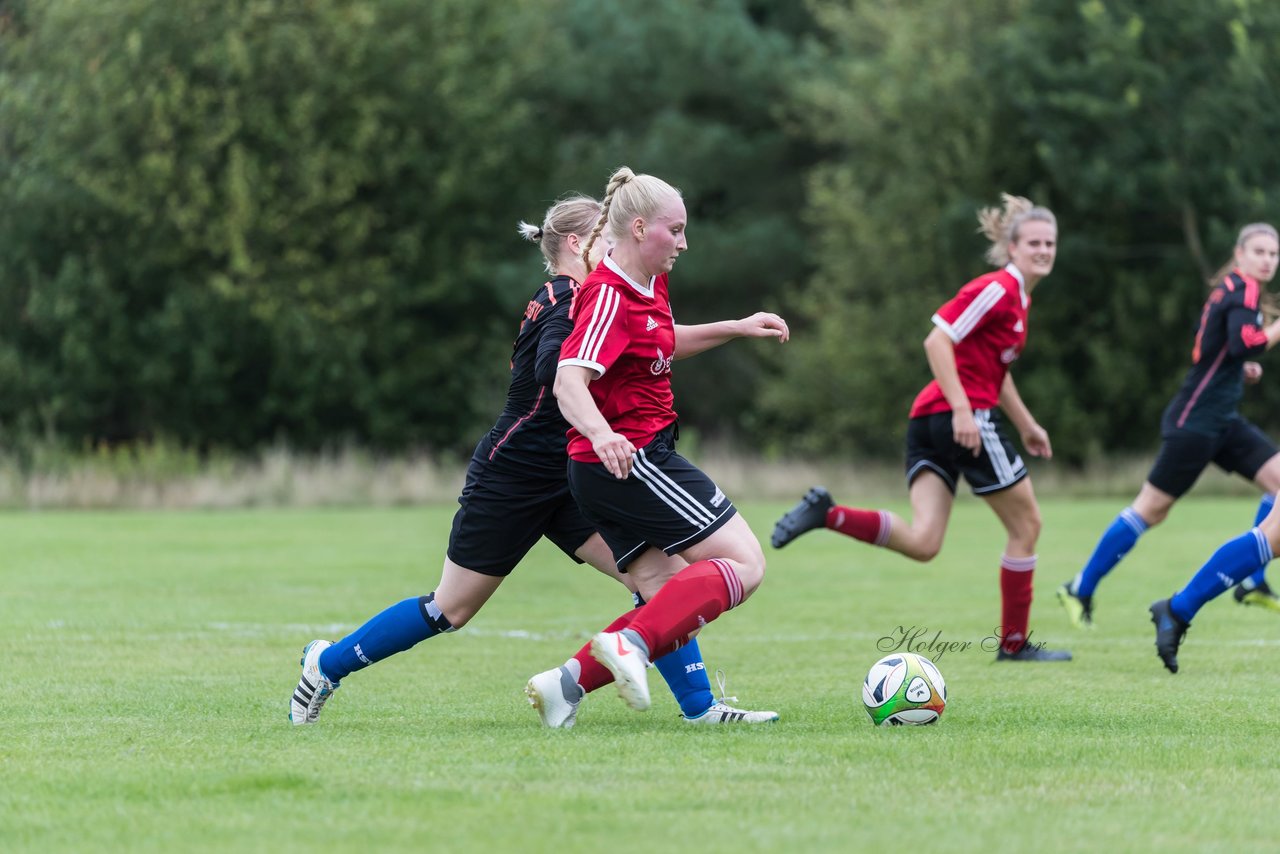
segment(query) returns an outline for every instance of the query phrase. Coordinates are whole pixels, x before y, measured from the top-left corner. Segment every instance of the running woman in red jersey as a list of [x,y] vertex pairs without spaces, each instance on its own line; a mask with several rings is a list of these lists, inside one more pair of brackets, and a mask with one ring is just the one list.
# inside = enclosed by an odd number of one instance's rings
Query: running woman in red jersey
[[694,355],[736,337],[789,338],[787,324],[777,315],[762,312],[745,319],[692,326],[675,325],[668,295],[668,274],[687,245],[685,208],[680,192],[662,180],[621,167],[609,180],[602,215],[586,247],[591,250],[607,226],[612,249],[586,280],[575,308],[575,328],[563,345],[554,389],[561,409],[569,423],[569,483],[580,508],[606,541],[620,569],[631,575],[647,605],[622,615],[563,665],[533,676],[525,689],[544,720],[575,713],[583,695],[615,680],[623,701],[638,711],[650,707],[646,664],[685,644],[700,628],[745,600],[763,580],[765,561],[758,540],[728,498],[709,477],[676,452],[676,417],[670,379],[673,360]]
[[[1254,482],[1264,493],[1255,516],[1255,525],[1263,521],[1275,504],[1275,494],[1280,488],[1280,454],[1274,441],[1237,412],[1244,385],[1260,381],[1262,366],[1253,360],[1280,341],[1280,320],[1264,321],[1265,284],[1275,276],[1280,255],[1276,229],[1267,223],[1252,223],[1239,232],[1232,260],[1211,279],[1211,292],[1202,309],[1192,351],[1192,364],[1179,390],[1164,411],[1161,423],[1162,444],[1151,470],[1133,503],[1122,511],[1103,534],[1088,562],[1077,576],[1060,587],[1056,595],[1076,627],[1092,627],[1095,589],[1148,529],[1164,522],[1175,502],[1188,491],[1210,463]],[[1243,579],[1235,589],[1236,602],[1280,611],[1280,600],[1265,580],[1265,565]]]
[[[578,563],[586,562],[634,589],[628,578],[617,571],[611,552],[595,529],[582,515],[569,492],[566,474],[566,424],[550,394],[562,343],[572,329],[571,310],[588,270],[588,258],[598,261],[603,252],[603,242],[593,257],[583,254],[584,244],[601,214],[602,204],[587,197],[572,197],[551,206],[541,227],[521,222],[520,232],[540,245],[551,278],[534,293],[525,310],[513,350],[508,400],[494,427],[480,440],[471,460],[450,535],[441,580],[433,593],[408,598],[383,610],[338,643],[314,640],[303,650],[302,675],[290,702],[290,720],[296,725],[315,723],[326,701],[348,675],[432,637],[462,628],[483,606],[536,542],[545,536]],[[741,710],[714,698],[696,643],[656,662],[690,723],[752,723],[776,719],[776,713]],[[572,727],[575,718],[570,713],[546,722],[555,727]]]
[[997,661],[1069,661],[1070,654],[1026,642],[1041,516],[1025,465],[1005,433],[997,405],[1014,424],[1028,454],[1051,457],[1050,439],[1022,401],[1008,369],[1025,347],[1032,290],[1053,268],[1057,246],[1056,217],[1047,209],[1006,193],[1002,208],[987,208],[978,213],[982,233],[992,242],[986,258],[1000,269],[972,280],[932,316],[934,328],[923,343],[934,379],[918,395],[911,409],[907,435],[907,475],[912,512],[911,523],[888,511],[837,506],[826,489],[817,486],[776,523],[771,543],[779,549],[807,531],[825,527],[923,562],[934,559],[941,548],[960,474],[990,506],[1006,528],[1008,541],[999,565],[1002,606]]

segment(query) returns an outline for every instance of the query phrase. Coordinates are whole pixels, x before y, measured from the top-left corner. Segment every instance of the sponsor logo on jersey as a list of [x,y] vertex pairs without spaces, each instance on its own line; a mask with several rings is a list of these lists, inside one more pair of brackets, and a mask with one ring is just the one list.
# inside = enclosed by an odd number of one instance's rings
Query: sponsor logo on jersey
[[1002,363],[1009,364],[1016,360],[1019,356],[1018,348],[1011,346],[1002,351],[1001,358]]
[[650,316],[646,316],[646,331],[652,331],[658,327],[658,323]]
[[650,370],[653,375],[658,376],[671,372],[672,366],[673,356],[665,356],[660,348],[656,348],[657,358],[650,364]]

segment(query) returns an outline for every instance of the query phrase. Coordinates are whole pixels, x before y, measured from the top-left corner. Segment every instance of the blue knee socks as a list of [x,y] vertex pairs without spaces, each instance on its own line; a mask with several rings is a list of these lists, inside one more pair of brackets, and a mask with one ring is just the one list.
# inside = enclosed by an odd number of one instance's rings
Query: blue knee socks
[[[696,638],[692,638],[680,648],[654,661],[655,666],[666,682],[686,717],[697,717],[709,709],[715,701]],[[637,608],[644,604],[644,599],[637,593],[633,593],[633,600]]]
[[1265,566],[1272,559],[1272,551],[1266,536],[1256,527],[1244,534],[1227,542],[1218,549],[1182,590],[1173,596],[1170,603],[1171,609],[1178,618],[1189,623],[1203,605],[1232,587],[1250,574]]
[[1074,594],[1082,598],[1091,597],[1102,578],[1113,569],[1129,551],[1148,527],[1146,523],[1132,507],[1128,507],[1120,513],[1103,534],[1087,564],[1073,582]]
[[409,598],[387,608],[373,617],[357,630],[323,651],[320,657],[320,669],[330,681],[337,682],[349,674],[395,654],[407,650],[421,641],[440,633],[453,631],[453,627],[435,604],[433,593],[426,596]]
[[[1259,525],[1269,514],[1275,503],[1276,498],[1275,494],[1266,493],[1261,500],[1254,521],[1255,526]],[[1243,581],[1242,586],[1247,590],[1253,590],[1265,581],[1265,565]]]

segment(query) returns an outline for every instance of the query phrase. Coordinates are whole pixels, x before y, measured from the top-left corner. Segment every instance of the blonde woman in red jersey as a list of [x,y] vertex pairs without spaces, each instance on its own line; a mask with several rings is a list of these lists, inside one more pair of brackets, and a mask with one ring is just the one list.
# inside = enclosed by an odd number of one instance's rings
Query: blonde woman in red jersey
[[650,704],[646,673],[648,662],[673,650],[722,613],[742,603],[762,581],[766,562],[757,538],[729,500],[709,477],[675,451],[676,415],[670,380],[673,360],[689,357],[737,337],[789,338],[787,324],[777,315],[761,312],[744,319],[691,326],[675,325],[667,290],[668,273],[687,246],[685,208],[679,191],[660,179],[622,167],[609,179],[603,213],[584,252],[607,230],[612,248],[584,283],[575,307],[575,328],[562,347],[554,392],[569,424],[569,484],[580,509],[609,545],[619,569],[629,573],[647,604],[620,617],[563,665],[536,675],[528,683],[526,693],[545,721],[573,713],[584,694],[615,680],[620,695],[633,709],[646,710]]
[[807,531],[824,527],[924,562],[934,559],[941,548],[960,474],[990,506],[1006,528],[1008,539],[1000,565],[1002,609],[997,660],[1056,661],[1071,659],[1069,652],[1047,650],[1026,640],[1041,517],[1027,470],[1005,433],[996,406],[1012,421],[1028,454],[1050,458],[1052,451],[1049,437],[1022,401],[1008,368],[1025,346],[1031,292],[1052,271],[1057,247],[1056,219],[1050,210],[1006,194],[1001,208],[987,208],[978,213],[982,233],[992,241],[986,258],[999,268],[968,283],[932,316],[934,327],[923,344],[934,379],[918,395],[911,409],[907,440],[907,474],[912,512],[911,523],[888,511],[837,506],[825,488],[815,487],[776,524],[771,543],[779,549]]

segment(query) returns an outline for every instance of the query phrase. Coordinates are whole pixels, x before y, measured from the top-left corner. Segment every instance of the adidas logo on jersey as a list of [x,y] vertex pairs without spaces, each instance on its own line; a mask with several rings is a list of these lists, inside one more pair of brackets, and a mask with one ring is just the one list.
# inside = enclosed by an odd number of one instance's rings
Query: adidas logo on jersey
[[1023,321],[1020,319],[1018,319],[1013,327],[1013,331],[1017,332],[1019,333],[1023,331],[1024,327]]
[[651,316],[647,316],[646,323],[646,331],[651,331],[657,328],[658,324]]

